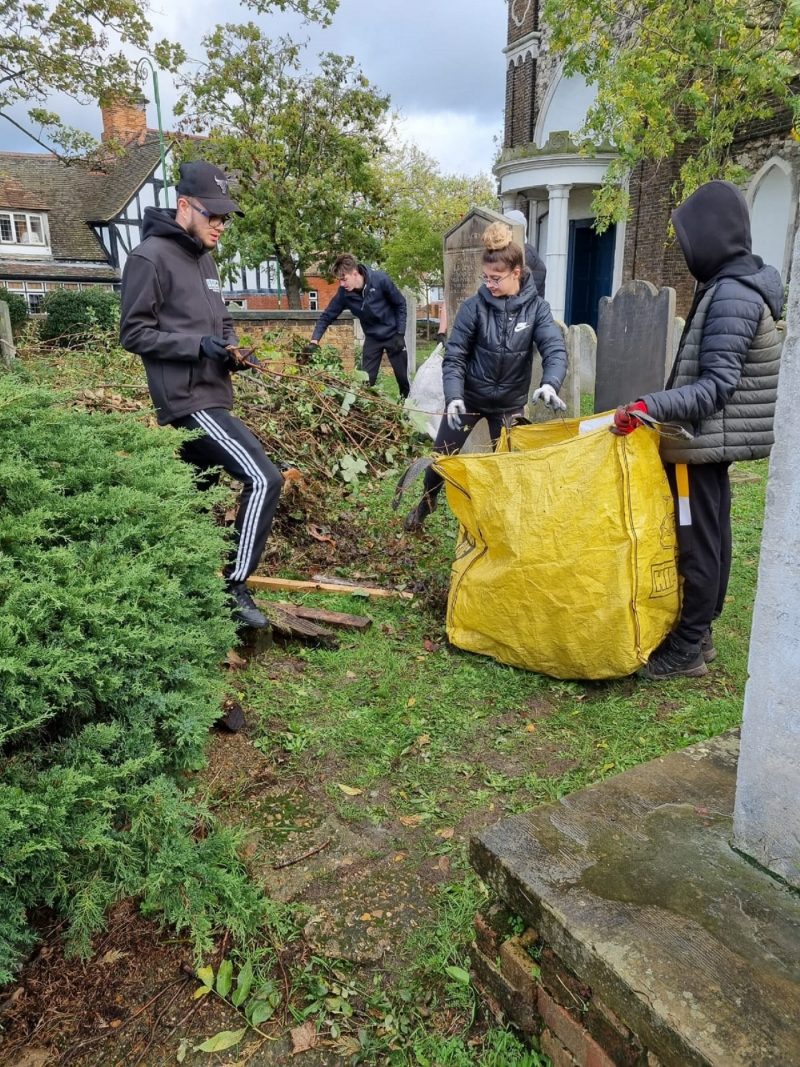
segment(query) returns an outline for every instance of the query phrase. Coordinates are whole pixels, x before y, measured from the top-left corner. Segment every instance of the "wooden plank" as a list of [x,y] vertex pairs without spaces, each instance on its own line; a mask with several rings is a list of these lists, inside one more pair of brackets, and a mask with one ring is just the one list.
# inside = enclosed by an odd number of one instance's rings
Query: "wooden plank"
[[283,610],[278,605],[262,602],[262,606],[271,624],[274,635],[307,641],[313,644],[329,648],[338,648],[338,640],[333,632],[310,621]]
[[338,628],[365,631],[372,625],[372,620],[364,616],[335,612],[324,609],[312,608],[284,602],[280,602],[277,606],[283,610],[304,619],[329,625]]
[[247,585],[253,589],[293,591],[302,592],[317,592],[332,593],[340,595],[355,594],[378,598],[393,597],[409,600],[413,599],[413,594],[405,591],[384,589],[378,587],[344,584],[329,582],[285,579],[257,576],[251,576],[247,581]]

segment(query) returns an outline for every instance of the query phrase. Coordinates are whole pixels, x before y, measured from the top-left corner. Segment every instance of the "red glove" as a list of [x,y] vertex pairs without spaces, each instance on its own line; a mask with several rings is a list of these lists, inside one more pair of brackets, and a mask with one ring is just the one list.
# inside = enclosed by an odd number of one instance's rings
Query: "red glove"
[[632,432],[641,425],[641,421],[637,416],[638,411],[647,414],[647,405],[642,401],[637,401],[627,405],[618,407],[614,415],[614,424],[611,428],[612,432],[618,435],[626,435]]

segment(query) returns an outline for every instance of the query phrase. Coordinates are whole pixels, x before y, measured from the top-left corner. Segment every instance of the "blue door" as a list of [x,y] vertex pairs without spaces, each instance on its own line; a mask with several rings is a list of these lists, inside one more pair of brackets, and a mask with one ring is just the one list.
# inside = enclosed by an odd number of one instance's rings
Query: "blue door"
[[569,221],[569,238],[565,319],[567,325],[586,323],[597,329],[599,299],[612,293],[615,237],[615,226],[611,225],[604,233],[598,234],[593,228],[594,218]]

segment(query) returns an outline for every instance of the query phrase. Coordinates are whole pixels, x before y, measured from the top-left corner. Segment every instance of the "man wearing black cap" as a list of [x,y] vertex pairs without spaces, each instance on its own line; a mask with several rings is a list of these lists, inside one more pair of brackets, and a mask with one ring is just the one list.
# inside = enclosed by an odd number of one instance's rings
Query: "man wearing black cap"
[[283,481],[280,471],[267,457],[259,440],[231,412],[233,401],[231,373],[237,366],[228,348],[238,343],[222,297],[218,271],[211,255],[231,214],[242,212],[228,194],[229,181],[223,171],[207,162],[199,161],[181,164],[176,210],[146,208],[142,242],[127,258],[122,279],[121,344],[142,358],[159,423],[204,432],[183,445],[181,455],[203,473],[219,467],[244,484],[235,521],[236,549],[224,573],[237,619],[252,627],[266,627],[268,621],[256,606],[244,582],[256,567],[270,532]]

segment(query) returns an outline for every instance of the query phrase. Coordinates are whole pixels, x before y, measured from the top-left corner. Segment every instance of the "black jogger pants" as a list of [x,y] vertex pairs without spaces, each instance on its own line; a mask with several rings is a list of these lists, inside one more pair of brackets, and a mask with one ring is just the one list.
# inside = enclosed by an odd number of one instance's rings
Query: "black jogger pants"
[[230,582],[242,583],[257,567],[273,522],[283,481],[280,471],[268,458],[260,441],[239,419],[223,408],[208,408],[177,420],[172,425],[186,429],[201,429],[204,435],[185,442],[181,449],[181,458],[190,463],[201,473],[201,484],[210,485],[214,478],[203,478],[211,468],[220,467],[243,485],[234,525],[236,546],[232,559],[223,572]]
[[679,621],[673,632],[680,639],[691,645],[699,645],[705,633],[723,609],[730,573],[732,549],[731,516],[731,494],[728,462],[688,465],[690,523],[686,522],[687,515],[682,513],[676,486],[675,464],[665,464],[675,503],[679,553],[678,568],[683,581],[682,607]]

